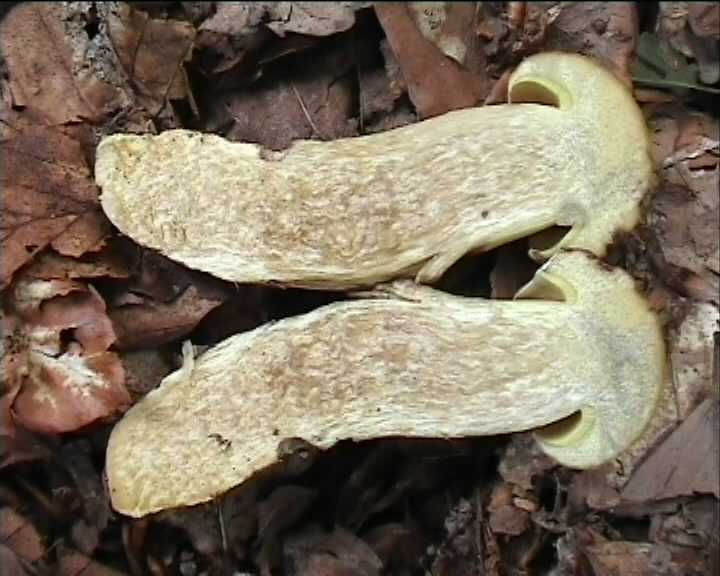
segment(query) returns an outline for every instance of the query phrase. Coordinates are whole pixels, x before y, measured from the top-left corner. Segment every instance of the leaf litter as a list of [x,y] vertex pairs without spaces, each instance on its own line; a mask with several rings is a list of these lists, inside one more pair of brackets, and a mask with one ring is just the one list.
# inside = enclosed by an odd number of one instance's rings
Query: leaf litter
[[[2,386],[0,394],[0,464],[15,474],[0,481],[0,562],[13,573],[106,574],[224,574],[239,570],[251,574],[533,574],[708,574],[718,550],[717,425],[718,121],[694,94],[712,91],[717,81],[716,7],[710,3],[660,3],[655,14],[632,3],[418,3],[372,6],[367,3],[24,3],[7,12],[0,27],[1,76],[0,144],[7,169],[2,172]],[[270,474],[204,505],[134,522],[113,514],[102,481],[103,452],[112,421],[177,365],[181,340],[208,346],[231,334],[344,297],[253,286],[234,286],[194,272],[136,246],[113,230],[100,211],[91,168],[98,138],[117,131],[156,132],[181,125],[280,150],[300,138],[329,139],[377,132],[460,108],[504,101],[508,74],[522,57],[542,50],[564,50],[597,56],[629,84],[651,57],[661,52],[663,60],[651,62],[653,94],[634,85],[656,139],[655,159],[661,182],[642,223],[614,257],[633,272],[667,322],[672,379],[658,421],[638,446],[619,461],[583,473],[560,468],[538,451],[530,436],[442,442],[395,439],[337,446],[326,454],[291,453],[285,473]],[[537,237],[458,264],[440,284],[458,293],[510,299],[534,268],[525,255]]]

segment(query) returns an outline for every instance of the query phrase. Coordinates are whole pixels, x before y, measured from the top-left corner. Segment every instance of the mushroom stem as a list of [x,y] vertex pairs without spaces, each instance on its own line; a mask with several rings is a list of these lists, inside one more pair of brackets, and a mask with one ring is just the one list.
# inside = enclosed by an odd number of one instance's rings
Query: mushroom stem
[[114,429],[108,447],[108,479],[115,508],[134,517],[168,507],[198,503],[212,498],[276,462],[279,441],[297,437],[325,450],[344,438],[358,440],[388,436],[453,437],[495,434],[532,429],[558,421],[579,411],[577,417],[538,435],[541,446],[563,464],[576,467],[595,466],[624,450],[643,430],[654,408],[663,374],[663,343],[657,321],[625,272],[606,270],[583,252],[561,252],[548,262],[522,291],[523,297],[561,298],[565,301],[496,301],[456,297],[408,282],[394,283],[377,292],[378,297],[338,303],[229,338],[195,360],[188,354],[186,366],[132,408]]
[[347,288],[367,286],[406,275],[426,284],[435,281],[466,252],[487,250],[554,225],[572,227],[566,238],[537,257],[546,258],[563,246],[581,248],[602,256],[614,233],[636,225],[639,203],[653,181],[648,134],[640,111],[626,87],[608,71],[586,57],[548,52],[529,58],[518,67],[508,83],[511,102],[536,101],[551,105],[519,103],[462,110],[379,134],[328,142],[298,141],[284,152],[269,152],[254,144],[230,142],[220,137],[181,130],[168,131],[157,136],[112,135],[98,146],[95,170],[103,208],[114,224],[133,239],[189,266],[234,282],[272,282],[316,288]]

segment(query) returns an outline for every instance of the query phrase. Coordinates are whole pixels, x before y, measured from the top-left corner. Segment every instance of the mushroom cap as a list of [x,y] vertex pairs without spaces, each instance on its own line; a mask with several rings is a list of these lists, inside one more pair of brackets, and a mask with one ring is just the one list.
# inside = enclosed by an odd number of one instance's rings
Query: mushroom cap
[[642,113],[631,92],[608,69],[581,55],[547,52],[535,55],[523,61],[511,75],[508,87],[509,101],[514,103],[527,102],[544,102],[572,115],[575,123],[573,127],[579,139],[581,134],[592,135],[594,146],[590,155],[568,157],[567,161],[582,162],[592,184],[592,194],[583,196],[583,204],[573,202],[571,197],[563,210],[565,219],[558,219],[557,224],[574,226],[572,230],[557,245],[536,254],[545,259],[561,248],[575,248],[588,250],[601,257],[617,232],[631,230],[640,219],[640,203],[645,195],[656,183],[651,150],[651,137]]

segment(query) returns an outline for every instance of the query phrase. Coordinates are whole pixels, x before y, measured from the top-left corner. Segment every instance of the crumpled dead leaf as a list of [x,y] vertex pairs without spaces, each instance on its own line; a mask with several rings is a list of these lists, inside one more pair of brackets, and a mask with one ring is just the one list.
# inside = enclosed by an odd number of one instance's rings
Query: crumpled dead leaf
[[110,232],[110,226],[99,205],[97,188],[91,176],[81,144],[59,129],[33,125],[0,142],[4,163],[13,170],[3,170],[0,179],[3,190],[3,206],[0,224],[0,250],[3,256],[0,266],[0,288],[8,283],[14,272],[49,245],[62,254],[75,257],[102,247],[105,236]]
[[[488,60],[488,68],[496,77],[507,71],[508,64],[515,62],[527,55],[532,54],[542,49],[548,28],[561,10],[561,2],[509,2],[507,3],[478,3],[480,12],[478,16],[477,33],[482,42],[482,48]],[[493,96],[493,101],[498,101],[497,96]]]
[[[355,11],[369,3],[353,2],[319,3],[315,2],[223,2],[216,5],[214,13],[204,20],[199,27],[196,42],[196,47],[207,53],[202,55],[211,74],[220,74],[234,70],[249,60],[248,56],[253,53],[258,55],[261,66],[281,55],[285,55],[313,45],[316,39],[345,31],[355,24]],[[255,74],[259,77],[262,72],[256,69]],[[267,46],[269,53],[262,51]]]
[[[14,398],[12,408],[14,420],[25,428],[45,433],[60,433],[75,430],[127,407],[131,399],[124,385],[124,372],[116,354],[106,350],[114,342],[115,336],[102,299],[94,289],[81,283],[67,280],[20,280],[16,283],[8,305],[14,321],[13,331],[5,336],[11,342],[3,359],[9,394]],[[67,336],[71,342],[65,344]]]
[[484,77],[470,72],[448,57],[421,33],[411,15],[407,5],[399,3],[375,4],[375,11],[388,39],[408,87],[409,96],[421,119],[439,115],[452,110],[473,106],[483,99],[489,90],[488,83]]

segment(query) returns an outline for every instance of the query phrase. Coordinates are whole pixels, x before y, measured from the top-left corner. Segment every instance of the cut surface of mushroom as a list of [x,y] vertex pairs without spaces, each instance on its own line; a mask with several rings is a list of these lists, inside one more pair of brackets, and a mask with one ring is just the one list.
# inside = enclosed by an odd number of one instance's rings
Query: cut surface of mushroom
[[323,450],[344,439],[360,440],[391,436],[422,437],[466,437],[535,429],[574,416],[563,424],[537,432],[541,446],[561,463],[582,468],[602,463],[628,447],[642,432],[655,406],[663,376],[664,348],[658,322],[626,272],[605,269],[583,251],[561,252],[544,265],[521,293],[526,298],[564,298],[560,301],[542,300],[497,301],[452,296],[406,280],[383,286],[375,297],[337,303],[231,337],[194,360],[188,350],[184,366],[134,406],[114,428],[107,449],[107,473],[113,505],[120,512],[136,517],[166,508],[205,502],[276,462],[279,442],[297,437]]
[[112,222],[129,237],[195,269],[202,270],[227,280],[339,289],[368,286],[400,277],[414,277],[423,284],[435,281],[465,253],[486,250],[555,225],[572,228],[563,240],[537,257],[545,259],[561,247],[582,248],[602,256],[614,233],[634,226],[639,216],[638,204],[654,180],[644,119],[630,92],[609,71],[584,56],[546,52],[526,59],[514,72],[509,83],[510,104],[461,110],[379,134],[331,141],[296,141],[288,150],[272,153],[255,144],[230,142],[218,136],[176,129],[157,135],[114,135],[103,139],[98,148],[94,176],[102,189],[101,204]]

